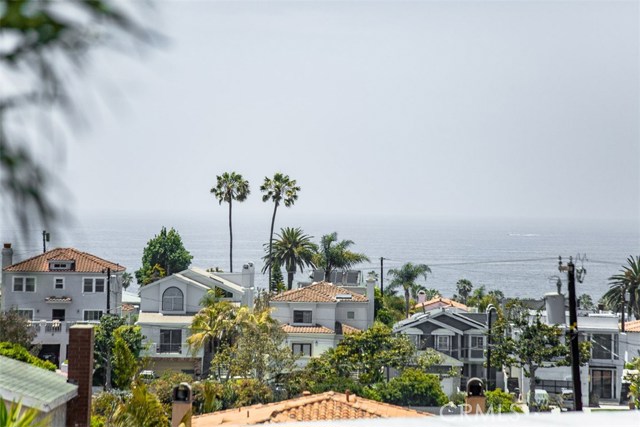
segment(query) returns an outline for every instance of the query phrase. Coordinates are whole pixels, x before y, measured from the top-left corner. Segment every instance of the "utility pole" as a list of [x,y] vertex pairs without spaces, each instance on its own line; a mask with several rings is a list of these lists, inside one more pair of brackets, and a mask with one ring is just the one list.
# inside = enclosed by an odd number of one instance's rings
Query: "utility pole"
[[487,342],[487,390],[491,391],[493,390],[492,386],[491,369],[491,354],[492,344],[491,340],[492,334],[492,323],[491,312],[496,311],[497,313],[497,308],[493,304],[489,304],[486,309],[488,327]]
[[110,283],[111,269],[107,267],[106,272],[107,276],[106,285],[107,295],[106,308],[107,314],[111,314],[110,312],[111,306],[110,302],[111,294]]
[[42,233],[43,249],[43,253],[47,252],[46,251],[46,242],[49,242],[50,240],[50,233],[49,233],[45,230],[43,230]]
[[383,265],[384,257],[380,257],[380,284],[381,294],[385,293],[384,292],[384,280]]
[[578,336],[577,311],[575,281],[575,267],[571,256],[567,265],[563,266],[561,257],[559,257],[559,271],[566,271],[568,275],[569,305],[569,313],[570,321],[568,335],[570,341],[571,355],[571,361],[573,385],[574,405],[574,411],[583,411],[580,371],[580,360]]
[[621,332],[625,333],[625,308],[626,300],[625,302],[626,296],[626,288],[624,287],[623,286],[621,290],[622,294],[622,298],[621,303],[622,301],[621,314]]

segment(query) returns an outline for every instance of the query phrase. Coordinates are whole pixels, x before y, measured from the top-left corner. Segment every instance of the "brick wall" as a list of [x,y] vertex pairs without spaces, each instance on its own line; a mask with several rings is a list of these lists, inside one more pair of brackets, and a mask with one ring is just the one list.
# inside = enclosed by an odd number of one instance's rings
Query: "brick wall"
[[78,395],[67,404],[67,412],[66,423],[67,427],[89,427],[90,423],[92,384],[93,362],[94,334],[94,328],[90,325],[73,325],[69,331],[68,374],[68,381],[74,384],[78,385]]

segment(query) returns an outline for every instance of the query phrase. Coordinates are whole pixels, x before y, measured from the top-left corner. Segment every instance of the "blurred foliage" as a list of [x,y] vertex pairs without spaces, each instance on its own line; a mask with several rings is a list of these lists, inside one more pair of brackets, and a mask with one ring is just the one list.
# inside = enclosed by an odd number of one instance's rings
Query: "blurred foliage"
[[43,360],[29,353],[27,349],[19,344],[17,344],[10,342],[0,342],[0,355],[23,362],[51,371],[55,371],[57,366],[48,361]]
[[4,312],[0,312],[0,342],[9,342],[17,344],[28,349],[32,348],[32,342],[36,335],[36,331],[31,328],[28,320],[20,315],[17,310],[11,310]]

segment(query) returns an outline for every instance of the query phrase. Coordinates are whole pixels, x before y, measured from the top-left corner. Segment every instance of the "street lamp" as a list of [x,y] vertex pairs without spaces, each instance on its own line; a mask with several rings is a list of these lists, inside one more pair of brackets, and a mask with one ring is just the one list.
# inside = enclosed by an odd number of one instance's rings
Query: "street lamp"
[[487,321],[488,326],[487,343],[487,390],[492,390],[491,383],[491,372],[490,374],[491,366],[491,312],[496,311],[497,313],[497,308],[493,304],[489,304],[486,309]]

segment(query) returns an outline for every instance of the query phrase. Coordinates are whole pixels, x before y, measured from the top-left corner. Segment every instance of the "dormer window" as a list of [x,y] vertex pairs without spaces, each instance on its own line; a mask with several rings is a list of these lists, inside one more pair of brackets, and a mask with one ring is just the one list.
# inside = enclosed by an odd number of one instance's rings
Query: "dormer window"
[[75,270],[75,261],[73,260],[50,260],[49,263],[49,270],[52,271],[71,271]]
[[162,311],[184,311],[183,304],[184,299],[182,291],[176,287],[168,287],[164,292],[162,298]]

